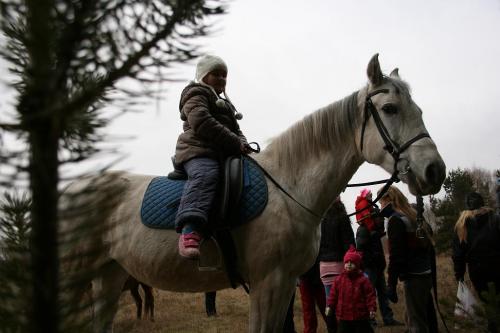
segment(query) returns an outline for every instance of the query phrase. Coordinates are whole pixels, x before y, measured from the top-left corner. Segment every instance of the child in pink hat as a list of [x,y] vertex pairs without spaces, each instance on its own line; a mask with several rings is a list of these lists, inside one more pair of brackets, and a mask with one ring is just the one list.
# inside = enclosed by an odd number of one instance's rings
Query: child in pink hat
[[367,333],[374,332],[370,324],[370,319],[375,318],[376,304],[375,292],[368,278],[365,276],[360,268],[362,261],[361,255],[352,245],[344,257],[344,271],[333,282],[327,302],[326,315],[329,316],[335,314],[338,322],[338,333],[356,332],[357,333]]

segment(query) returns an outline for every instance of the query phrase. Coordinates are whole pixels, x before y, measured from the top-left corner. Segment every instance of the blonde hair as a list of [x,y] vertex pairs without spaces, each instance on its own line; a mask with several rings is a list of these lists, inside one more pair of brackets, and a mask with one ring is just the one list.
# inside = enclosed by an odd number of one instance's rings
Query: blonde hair
[[[391,203],[394,210],[403,215],[407,217],[411,222],[415,223],[416,221],[417,213],[415,209],[411,206],[406,197],[399,189],[394,186],[390,186],[386,192],[381,199],[385,202]],[[382,188],[378,190],[378,196],[382,189]]]
[[476,217],[474,216],[485,214],[494,211],[490,208],[486,207],[482,207],[475,210],[466,210],[468,209],[463,210],[458,219],[455,225],[454,229],[461,244],[467,242],[467,234],[466,221],[470,219]]

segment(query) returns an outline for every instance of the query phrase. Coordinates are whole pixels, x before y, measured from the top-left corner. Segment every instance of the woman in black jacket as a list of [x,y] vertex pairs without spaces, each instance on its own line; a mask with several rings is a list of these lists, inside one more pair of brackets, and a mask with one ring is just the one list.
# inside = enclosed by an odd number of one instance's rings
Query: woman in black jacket
[[[320,262],[320,277],[325,289],[326,298],[329,296],[331,286],[334,278],[342,272],[343,268],[343,258],[350,246],[355,244],[354,235],[351,225],[351,222],[348,216],[344,205],[339,196],[327,212],[321,223],[321,237],[319,254],[318,259]],[[336,331],[336,327],[335,316],[329,316],[327,319],[327,328],[329,333]]]
[[[470,279],[477,293],[482,301],[486,301],[482,293],[488,291],[488,284],[493,283],[496,289],[497,297],[500,293],[500,220],[498,216],[494,214],[493,209],[485,207],[483,198],[479,193],[473,192],[466,196],[465,209],[460,216],[455,226],[455,233],[453,243],[453,253],[452,257],[454,266],[454,270],[457,281],[463,281],[467,266]],[[493,318],[489,318],[488,323],[488,328],[490,332],[498,332],[498,322]]]
[[411,333],[422,333],[437,332],[437,319],[434,307],[431,291],[433,284],[432,276],[435,271],[434,258],[434,250],[431,237],[433,232],[425,222],[421,227],[423,232],[419,233],[416,219],[417,213],[400,190],[391,185],[380,200],[381,208],[381,215],[388,218],[387,230],[389,250],[388,279],[388,289],[387,296],[393,303],[398,301],[396,290],[398,280],[403,281],[404,297],[406,309],[406,317],[407,331]]

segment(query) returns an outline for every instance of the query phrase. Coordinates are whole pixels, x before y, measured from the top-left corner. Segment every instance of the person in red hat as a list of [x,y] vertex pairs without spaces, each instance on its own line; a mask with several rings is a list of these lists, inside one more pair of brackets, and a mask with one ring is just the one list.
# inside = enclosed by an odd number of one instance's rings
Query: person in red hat
[[370,319],[375,318],[376,306],[376,297],[375,292],[368,278],[365,276],[360,268],[362,263],[362,256],[352,245],[344,257],[344,270],[333,282],[327,302],[326,315],[331,316],[334,312],[338,322],[338,333],[367,333],[374,332],[370,324]]
[[356,215],[356,219],[358,223],[365,226],[370,232],[376,229],[377,225],[376,225],[374,217],[376,216],[376,212],[375,207],[372,202],[372,191],[366,188],[361,191],[359,196],[356,199],[355,205]]
[[[378,207],[372,201],[372,193],[369,189],[365,188],[360,193],[356,200],[355,208],[357,212],[356,217],[359,226],[356,232],[356,249],[362,254],[363,262],[363,268],[376,292],[380,311],[385,326],[400,326],[405,324],[395,319],[386,294],[387,290],[385,275],[386,262],[385,255],[381,239],[385,234],[383,217],[380,216]],[[376,320],[372,320],[372,326],[378,325]]]

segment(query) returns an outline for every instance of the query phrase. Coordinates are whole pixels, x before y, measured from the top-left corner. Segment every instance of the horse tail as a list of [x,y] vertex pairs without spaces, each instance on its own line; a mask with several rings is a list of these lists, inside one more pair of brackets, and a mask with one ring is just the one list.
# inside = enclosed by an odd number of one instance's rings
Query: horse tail
[[68,185],[61,193],[59,203],[59,227],[58,231],[61,280],[60,281],[63,306],[74,307],[81,299],[86,307],[91,306],[92,300],[84,300],[82,295],[90,290],[93,278],[107,265],[109,260],[105,253],[109,245],[105,239],[106,231],[113,227],[109,220],[112,213],[120,203],[121,193],[124,193],[128,185],[123,172],[108,172],[97,176],[85,177],[77,180]]

